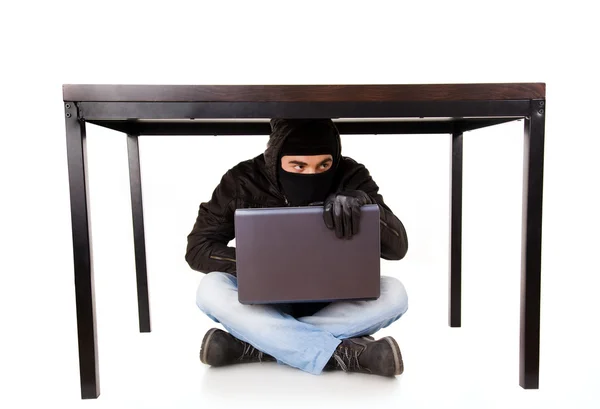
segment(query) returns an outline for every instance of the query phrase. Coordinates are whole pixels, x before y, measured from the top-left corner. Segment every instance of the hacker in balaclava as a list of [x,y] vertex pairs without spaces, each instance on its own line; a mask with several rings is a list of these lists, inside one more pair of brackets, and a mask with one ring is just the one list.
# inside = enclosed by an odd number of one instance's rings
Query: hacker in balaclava
[[319,374],[324,370],[338,370],[393,376],[403,373],[403,364],[398,342],[390,336],[376,340],[370,335],[399,319],[407,311],[407,296],[403,284],[395,277],[381,276],[381,295],[377,300],[316,303],[309,309],[294,309],[290,312],[278,304],[256,306],[240,304],[238,300],[235,249],[227,244],[235,237],[234,213],[237,208],[323,205],[324,223],[341,239],[348,239],[358,232],[360,207],[366,204],[376,204],[380,207],[381,229],[381,257],[388,260],[400,260],[406,255],[408,245],[405,227],[385,203],[377,185],[364,165],[341,155],[341,140],[337,128],[331,119],[272,119],[269,142],[263,154],[234,166],[224,175],[208,201],[201,203],[193,230],[189,233],[185,258],[192,269],[207,274],[201,281],[196,294],[197,306],[214,321],[222,324],[229,331],[213,328],[206,333],[202,342],[200,360],[214,367],[244,362],[277,361],[313,374]]
[[284,194],[292,206],[302,206],[317,202],[324,202],[332,188],[336,170],[339,160],[339,138],[331,127],[319,122],[312,121],[304,123],[293,130],[284,140],[279,155],[278,180]]

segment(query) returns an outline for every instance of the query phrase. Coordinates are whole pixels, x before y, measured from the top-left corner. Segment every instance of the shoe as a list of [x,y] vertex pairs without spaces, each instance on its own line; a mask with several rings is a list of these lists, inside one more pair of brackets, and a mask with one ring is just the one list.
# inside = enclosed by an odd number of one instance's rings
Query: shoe
[[400,349],[394,338],[388,336],[376,341],[371,337],[364,337],[344,339],[338,346],[324,370],[342,370],[345,372],[356,372],[372,374],[384,376],[394,376],[402,374],[404,369]]
[[374,341],[376,339],[372,336],[368,335],[369,336],[363,336],[359,338],[363,338]]
[[246,363],[276,361],[275,358],[258,350],[248,343],[240,340],[227,332],[217,328],[211,328],[205,335],[201,344],[200,359],[202,363],[212,366],[222,366],[240,363]]

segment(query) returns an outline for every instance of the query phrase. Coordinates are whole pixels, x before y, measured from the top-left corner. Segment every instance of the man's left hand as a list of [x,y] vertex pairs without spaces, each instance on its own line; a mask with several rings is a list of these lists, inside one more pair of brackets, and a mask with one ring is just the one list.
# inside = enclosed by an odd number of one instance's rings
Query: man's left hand
[[365,205],[373,203],[372,199],[364,192],[359,190],[352,190],[332,194],[327,198],[324,204],[324,213],[323,215],[326,226],[330,229],[335,230],[336,237],[349,239],[354,235],[358,233],[361,213],[360,208]]

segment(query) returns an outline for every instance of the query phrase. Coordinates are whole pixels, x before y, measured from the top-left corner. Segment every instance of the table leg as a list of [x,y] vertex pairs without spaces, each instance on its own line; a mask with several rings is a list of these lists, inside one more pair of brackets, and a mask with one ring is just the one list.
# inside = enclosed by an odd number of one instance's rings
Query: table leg
[[545,100],[532,100],[531,112],[530,116],[525,118],[524,141],[524,167],[522,233],[521,292],[520,339],[520,385],[526,389],[537,389],[539,385],[539,353],[540,331],[540,291],[541,269],[542,212],[545,116]]
[[462,223],[462,184],[463,162],[463,135],[462,131],[455,131],[452,135],[451,162],[451,202],[450,249],[449,301],[449,326],[454,327],[461,327],[461,245]]
[[86,148],[86,137],[85,122],[78,119],[78,111],[74,102],[65,102],[66,128],[66,138],[71,214],[76,305],[81,392],[82,399],[97,398],[100,392],[97,353],[93,263],[91,239],[90,209],[88,203],[89,196],[88,191]]
[[139,324],[139,332],[151,332],[150,321],[149,302],[147,272],[143,212],[141,177],[139,155],[138,136],[129,134],[127,138],[129,169],[134,239],[136,271]]

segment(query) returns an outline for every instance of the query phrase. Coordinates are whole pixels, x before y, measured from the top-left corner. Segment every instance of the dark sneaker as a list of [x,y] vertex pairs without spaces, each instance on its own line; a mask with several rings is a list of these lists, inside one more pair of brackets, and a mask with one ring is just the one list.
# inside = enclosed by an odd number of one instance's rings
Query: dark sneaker
[[400,349],[396,341],[391,337],[385,337],[376,341],[371,337],[361,337],[357,338],[344,339],[339,345],[324,369],[327,370],[342,370],[346,372],[355,372],[366,373],[385,376],[395,376],[403,373],[403,363]]
[[212,366],[221,366],[239,363],[244,363],[276,361],[275,358],[256,349],[250,344],[240,340],[227,332],[217,328],[212,328],[206,333],[202,342],[200,353],[200,359],[202,363]]

